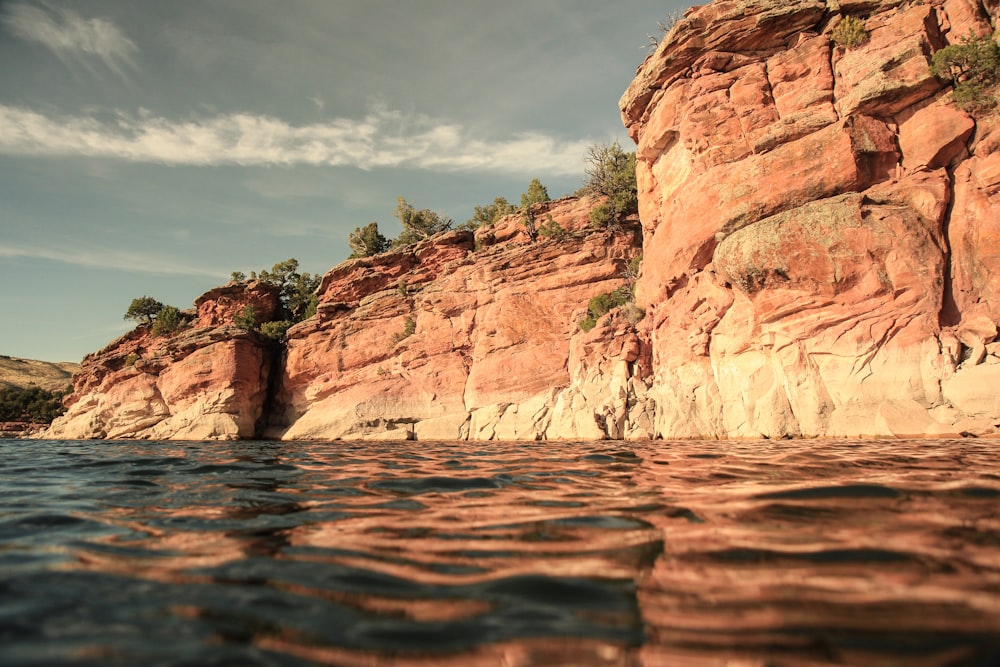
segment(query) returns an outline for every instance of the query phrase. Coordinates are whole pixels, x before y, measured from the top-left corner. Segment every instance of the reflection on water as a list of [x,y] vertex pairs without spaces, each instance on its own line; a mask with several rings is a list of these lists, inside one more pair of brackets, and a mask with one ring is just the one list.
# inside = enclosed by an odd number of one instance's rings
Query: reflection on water
[[0,664],[479,665],[703,665],[985,665],[1000,664],[1000,453],[989,440],[861,442],[437,443],[181,443],[0,441]]

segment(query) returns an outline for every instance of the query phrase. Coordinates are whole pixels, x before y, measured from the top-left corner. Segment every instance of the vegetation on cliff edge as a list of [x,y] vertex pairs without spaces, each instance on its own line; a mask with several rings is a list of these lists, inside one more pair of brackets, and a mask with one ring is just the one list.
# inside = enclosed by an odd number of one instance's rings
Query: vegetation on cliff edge
[[958,43],[949,45],[935,52],[932,57],[931,72],[937,77],[951,80],[954,85],[953,100],[957,106],[970,113],[984,112],[996,106],[997,101],[990,91],[1000,82],[1000,47],[989,37],[975,38],[971,35],[964,38]]
[[125,313],[123,319],[136,321],[142,324],[152,325],[151,330],[152,335],[157,336],[169,335],[186,324],[183,314],[177,307],[165,305],[152,297],[144,296],[133,299]]

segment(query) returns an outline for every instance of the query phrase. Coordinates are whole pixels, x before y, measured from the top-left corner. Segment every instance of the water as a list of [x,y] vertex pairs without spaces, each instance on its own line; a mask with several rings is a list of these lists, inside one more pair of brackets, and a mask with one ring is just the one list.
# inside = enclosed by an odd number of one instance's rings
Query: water
[[1000,665],[1000,441],[548,443],[219,443],[0,441],[0,665],[65,665],[985,665]]

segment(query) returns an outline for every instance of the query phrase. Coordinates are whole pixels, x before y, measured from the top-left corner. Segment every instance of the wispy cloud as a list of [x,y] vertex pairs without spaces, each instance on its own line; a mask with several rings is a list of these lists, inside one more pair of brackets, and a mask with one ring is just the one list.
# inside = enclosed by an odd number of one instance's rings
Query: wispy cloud
[[138,47],[113,22],[102,18],[84,18],[70,9],[43,7],[22,3],[14,3],[5,7],[0,15],[0,20],[11,34],[23,39],[43,44],[63,60],[72,59],[80,60],[97,58],[120,76],[124,76],[124,67],[133,65],[132,57]]
[[91,269],[114,270],[145,274],[172,276],[204,276],[218,279],[222,274],[199,266],[187,265],[143,254],[106,248],[98,249],[64,250],[26,246],[0,244],[0,257],[38,259]]
[[0,105],[0,153],[18,155],[102,157],[137,162],[200,166],[234,164],[248,166],[276,165],[281,166],[306,165],[351,166],[363,169],[382,167],[407,167],[446,171],[480,171],[532,174],[574,175],[580,173],[589,140],[563,140],[541,133],[527,133],[500,139],[478,136],[458,124],[441,122],[424,115],[402,114],[379,106],[360,119],[336,118],[320,123],[294,126],[276,118],[245,113],[227,114],[182,121],[169,120],[144,110],[134,114],[117,112],[107,120],[93,115],[57,116],[19,107]]

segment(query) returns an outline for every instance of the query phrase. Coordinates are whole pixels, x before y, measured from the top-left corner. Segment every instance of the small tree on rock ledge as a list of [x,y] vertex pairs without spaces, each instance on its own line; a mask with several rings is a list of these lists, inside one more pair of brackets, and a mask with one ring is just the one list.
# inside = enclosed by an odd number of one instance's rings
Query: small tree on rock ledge
[[136,321],[145,324],[150,324],[153,320],[164,308],[164,304],[153,298],[154,297],[145,296],[133,299],[129,307],[124,315],[123,319]]
[[606,202],[594,208],[590,214],[591,223],[596,226],[609,226],[619,224],[628,217],[638,212],[638,204],[636,174],[636,152],[626,153],[616,141],[610,144],[597,144],[589,149],[587,159],[588,166],[586,170],[587,179],[582,193],[606,197]]

